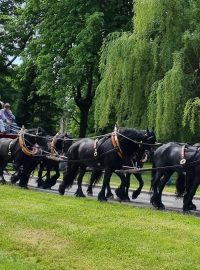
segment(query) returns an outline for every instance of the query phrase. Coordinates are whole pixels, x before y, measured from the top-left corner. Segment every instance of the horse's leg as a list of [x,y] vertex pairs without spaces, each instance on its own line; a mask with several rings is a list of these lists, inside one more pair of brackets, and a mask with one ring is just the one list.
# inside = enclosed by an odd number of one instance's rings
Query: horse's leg
[[106,194],[106,198],[114,199],[112,198],[114,198],[114,196],[111,190],[110,184],[109,182],[106,188],[107,190]]
[[55,175],[53,175],[50,179],[50,187],[54,186],[56,183],[58,178],[60,177],[59,164],[57,161],[56,164],[54,166],[55,171]]
[[93,189],[92,191],[93,187],[93,184],[97,183],[100,178],[102,175],[102,170],[98,169],[94,169],[91,174],[91,175],[88,186],[87,190],[87,194],[90,196],[93,196]]
[[195,174],[194,179],[190,178],[192,177],[186,177],[188,178],[187,181],[188,182],[186,188],[186,194],[184,195],[183,204],[183,211],[196,210],[196,206],[192,201],[197,189],[199,185],[199,174]]
[[71,187],[73,184],[74,180],[76,177],[78,173],[79,164],[71,163],[70,162],[67,166],[66,170],[63,175],[63,180],[61,184],[59,186],[58,191],[60,195],[64,195],[65,189]]
[[43,189],[47,189],[51,187],[50,183],[51,175],[50,177],[52,167],[47,160],[46,169],[46,178],[43,185]]
[[10,179],[10,180],[12,184],[18,183],[17,182],[20,178],[20,171],[21,170],[17,171],[17,174],[13,174]]
[[80,166],[80,170],[77,180],[78,187],[76,192],[75,193],[76,197],[86,197],[83,192],[82,187],[82,180],[85,174],[86,170],[86,166]]
[[161,177],[163,176],[163,172],[161,171],[156,171],[156,172],[153,177],[151,184],[151,188],[153,192],[153,193],[150,200],[151,204],[156,208],[159,208],[160,204],[158,189],[158,188],[160,181]]
[[112,175],[113,171],[114,170],[108,169],[106,169],[104,175],[103,184],[101,189],[98,195],[98,200],[101,201],[107,201],[107,197],[106,199],[105,192],[107,187],[110,182],[110,179]]
[[136,199],[139,195],[140,194],[142,189],[144,185],[144,182],[142,178],[141,174],[135,173],[134,175],[138,181],[139,182],[139,186],[137,190],[133,191],[132,195],[132,199]]
[[130,184],[130,180],[131,174],[130,173],[126,173],[125,184],[126,185],[125,188],[125,200],[130,201],[129,192]]
[[[44,189],[46,189],[50,188],[56,184],[56,182],[60,175],[59,168],[59,163],[57,161],[49,160],[47,163],[47,176],[43,186]],[[55,170],[55,174],[51,177],[51,172],[53,168]]]
[[44,183],[43,177],[43,173],[45,165],[43,161],[39,163],[38,178],[36,181],[38,187],[43,187]]
[[20,187],[25,188],[27,189],[28,187],[28,183],[31,173],[35,168],[37,164],[37,162],[31,158],[27,159],[23,164],[22,169],[20,174],[20,178],[19,185]]
[[27,189],[28,187],[27,188],[28,181],[31,173],[31,169],[30,171],[29,169],[25,167],[24,169],[23,167],[22,173],[21,171],[19,185],[20,187],[25,188]]
[[4,170],[7,164],[5,161],[1,161],[0,174],[0,179],[1,177],[0,181],[0,185],[1,183],[2,185],[7,183],[4,177]]
[[163,203],[162,202],[162,193],[165,186],[169,180],[171,176],[173,173],[173,171],[166,171],[164,175],[159,184],[158,188],[158,192],[159,196],[157,202],[158,200],[158,209],[160,210],[165,209],[165,207]]
[[115,192],[117,196],[120,200],[126,200],[130,201],[130,199],[128,195],[128,193],[130,185],[130,174],[126,174],[126,176],[124,173],[116,172],[116,173],[120,179],[121,180],[121,184],[120,185],[115,191]]
[[3,185],[7,183],[5,179],[3,173],[4,175],[4,169],[0,169],[0,176],[1,180],[0,178],[0,184]]
[[22,168],[23,166],[19,164],[14,164],[14,168],[16,171],[16,173],[15,174],[11,176],[10,180],[12,184],[16,184],[19,180],[21,176]]

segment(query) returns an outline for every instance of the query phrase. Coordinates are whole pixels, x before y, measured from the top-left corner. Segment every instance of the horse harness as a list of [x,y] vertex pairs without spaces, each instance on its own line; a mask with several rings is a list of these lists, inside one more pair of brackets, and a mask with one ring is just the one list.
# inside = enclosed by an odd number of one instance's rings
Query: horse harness
[[[120,146],[120,145],[117,134],[117,129],[115,128],[113,132],[108,136],[104,137],[104,141],[103,139],[100,144],[98,144],[99,140],[97,139],[95,140],[94,145],[94,157],[97,157],[98,153],[98,149],[107,139],[111,137],[112,147],[113,145],[113,150],[117,152],[118,156],[122,159],[126,158],[125,157],[125,156]],[[143,157],[142,159],[138,161],[143,163],[147,160],[144,161]]]
[[124,155],[119,143],[119,140],[118,139],[116,130],[115,129],[113,133],[112,131],[111,138],[112,144],[114,149],[116,149],[118,155],[123,159]]
[[196,148],[193,159],[195,157],[198,152],[200,147],[198,146],[192,146],[192,148],[190,148],[190,146],[186,144],[187,145],[183,145],[181,148],[181,156],[180,165],[184,166],[185,165],[187,161],[186,156],[186,152],[194,151],[194,147]]

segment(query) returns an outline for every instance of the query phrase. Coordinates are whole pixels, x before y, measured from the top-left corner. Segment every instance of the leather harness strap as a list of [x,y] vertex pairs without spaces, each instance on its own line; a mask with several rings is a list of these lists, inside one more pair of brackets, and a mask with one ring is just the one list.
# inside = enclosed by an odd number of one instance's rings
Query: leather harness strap
[[118,155],[122,158],[123,158],[124,154],[123,156],[123,152],[120,147],[117,135],[118,134],[114,131],[113,133],[112,131],[111,138],[113,147],[116,149]]
[[53,138],[51,144],[50,145],[51,155],[56,156],[58,156],[58,152],[56,150],[57,136],[61,133],[58,132]]
[[183,165],[186,163],[185,154],[185,147],[187,146],[183,145],[181,149],[181,157],[180,164]]

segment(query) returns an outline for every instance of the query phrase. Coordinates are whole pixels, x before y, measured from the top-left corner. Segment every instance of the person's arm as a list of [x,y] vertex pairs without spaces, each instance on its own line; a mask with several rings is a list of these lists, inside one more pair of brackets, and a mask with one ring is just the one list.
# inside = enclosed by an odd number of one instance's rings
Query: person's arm
[[15,119],[15,117],[11,110],[9,110],[11,120],[14,121]]

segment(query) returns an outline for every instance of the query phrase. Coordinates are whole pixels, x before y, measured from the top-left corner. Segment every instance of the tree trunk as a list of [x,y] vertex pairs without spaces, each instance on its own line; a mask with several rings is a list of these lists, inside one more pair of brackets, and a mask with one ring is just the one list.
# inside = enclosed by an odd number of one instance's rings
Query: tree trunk
[[88,124],[88,116],[90,107],[86,105],[84,106],[79,107],[80,111],[80,127],[79,136],[80,138],[84,138],[85,137]]

